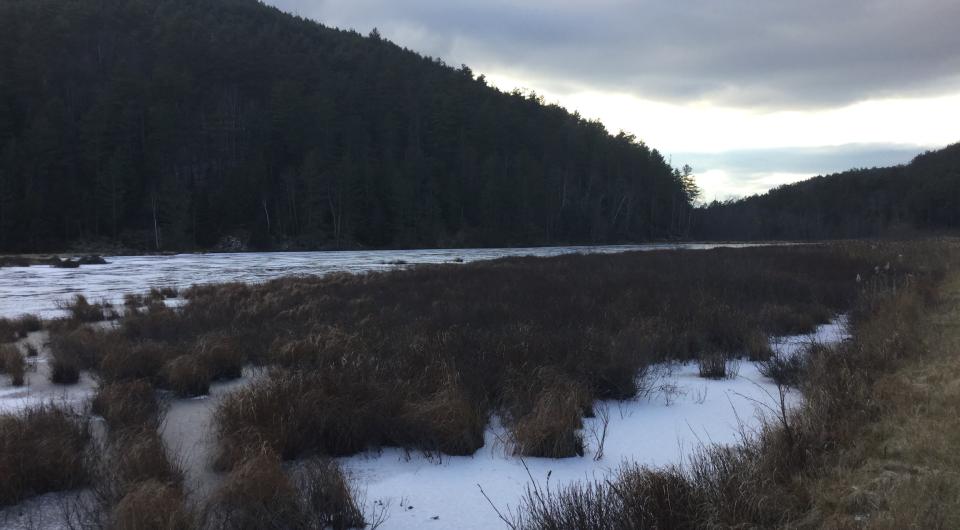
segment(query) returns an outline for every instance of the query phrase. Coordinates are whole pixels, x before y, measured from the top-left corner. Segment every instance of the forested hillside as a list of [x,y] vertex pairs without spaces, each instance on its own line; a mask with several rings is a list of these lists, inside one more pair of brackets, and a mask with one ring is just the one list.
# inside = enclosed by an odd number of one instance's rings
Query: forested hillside
[[245,241],[253,248],[308,248],[515,244],[630,241],[683,236],[689,227],[692,179],[671,168],[659,153],[628,135],[611,136],[599,123],[587,121],[529,94],[499,92],[465,67],[453,68],[390,43],[379,36],[330,29],[249,0],[0,0],[0,251],[45,250],[91,241],[145,249],[213,248],[226,238]]
[[918,156],[910,164],[886,168],[858,169],[778,187],[765,194],[723,203],[715,202],[697,210],[695,215],[694,236],[705,239],[770,240],[850,238],[903,234],[915,231],[948,231],[960,229],[960,143]]

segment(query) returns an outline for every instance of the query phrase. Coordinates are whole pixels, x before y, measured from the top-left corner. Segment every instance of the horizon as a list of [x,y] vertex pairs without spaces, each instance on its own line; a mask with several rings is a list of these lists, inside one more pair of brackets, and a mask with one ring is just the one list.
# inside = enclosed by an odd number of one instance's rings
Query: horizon
[[[941,148],[960,140],[949,124],[960,122],[960,59],[949,53],[960,45],[960,36],[950,29],[951,11],[960,16],[960,6],[927,0],[906,7],[875,0],[856,6],[754,6],[742,0],[720,8],[701,2],[666,6],[607,0],[587,8],[572,2],[475,2],[454,6],[432,0],[413,0],[399,5],[381,0],[268,0],[266,4],[325,25],[367,33],[375,29],[387,40],[452,65],[466,64],[500,90],[532,92],[588,119],[599,119],[613,135],[624,130],[661,152],[676,167],[691,164],[706,202],[763,193],[776,186],[854,168],[904,164],[925,151]],[[650,27],[633,23],[660,18],[671,22]],[[692,39],[681,30],[686,28],[698,30]]]

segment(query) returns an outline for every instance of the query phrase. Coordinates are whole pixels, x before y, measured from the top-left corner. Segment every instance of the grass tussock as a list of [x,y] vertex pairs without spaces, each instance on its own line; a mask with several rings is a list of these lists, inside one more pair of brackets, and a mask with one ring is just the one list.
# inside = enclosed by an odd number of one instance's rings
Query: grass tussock
[[84,295],[78,294],[69,301],[61,304],[61,308],[68,312],[68,321],[76,324],[93,323],[115,318],[118,316],[111,304],[105,301],[99,303],[91,304]]
[[205,528],[227,529],[298,528],[328,528],[339,530],[365,527],[363,516],[339,467],[330,460],[309,460],[292,473],[284,470],[278,456],[269,450],[258,455],[253,455],[238,464],[211,498],[205,508],[204,523]]
[[100,493],[102,497],[110,499],[120,499],[136,489],[139,484],[150,481],[155,481],[181,488],[184,480],[184,472],[177,463],[169,461],[167,448],[157,432],[153,428],[146,427],[139,429],[132,429],[113,434],[105,453],[98,484],[103,489]]
[[24,385],[27,365],[26,361],[20,351],[15,347],[7,345],[0,345],[0,374],[5,374],[10,377],[12,386],[19,387]]
[[197,515],[187,504],[182,489],[170,484],[155,480],[149,480],[137,484],[133,489],[117,502],[110,512],[108,527],[114,530],[143,530],[147,529],[170,530],[193,530],[197,528]]
[[535,382],[519,378],[513,381],[514,418],[509,423],[509,438],[513,454],[525,456],[556,458],[584,456],[584,441],[581,432],[582,418],[593,403],[585,388],[574,381],[546,370],[538,371]]
[[85,465],[85,451],[89,438],[87,424],[67,411],[50,406],[44,405],[25,410],[15,415],[0,415],[0,478],[0,506],[12,505],[32,496],[80,487],[88,482],[88,474]]
[[150,382],[142,380],[124,382],[108,383],[100,386],[92,402],[92,413],[102,416],[112,430],[151,428],[156,429],[161,421],[163,409]]
[[89,370],[99,366],[99,359],[112,347],[112,341],[107,335],[85,327],[79,327],[74,329],[60,329],[52,330],[50,335],[51,369],[50,381],[54,383],[66,385],[78,383],[81,370]]
[[44,326],[40,318],[33,315],[24,315],[14,319],[0,318],[0,344],[10,342],[14,342],[26,337],[30,333],[38,331]]
[[208,394],[211,380],[210,371],[203,359],[192,355],[183,355],[168,362],[162,370],[162,376],[163,386],[173,391],[178,397],[185,398],[200,396]]
[[169,459],[168,450],[155,428],[145,425],[138,427],[134,426],[119,430],[111,429],[106,442],[89,453],[87,465],[91,474],[92,495],[79,497],[68,503],[66,513],[70,527],[116,529],[146,529],[183,530],[199,528],[197,512],[188,500],[184,486],[184,471],[178,463]]

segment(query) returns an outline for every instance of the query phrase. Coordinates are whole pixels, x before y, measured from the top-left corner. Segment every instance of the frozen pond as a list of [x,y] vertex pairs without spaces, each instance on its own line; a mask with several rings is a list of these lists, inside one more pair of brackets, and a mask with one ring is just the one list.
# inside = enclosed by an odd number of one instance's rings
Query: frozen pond
[[195,284],[227,282],[259,282],[287,275],[320,275],[332,272],[361,272],[385,270],[404,264],[416,264],[478,261],[513,256],[554,256],[573,253],[612,253],[669,249],[710,249],[723,246],[740,247],[753,245],[697,244],[693,243],[610,246],[584,246],[523,248],[300,252],[216,254],[184,254],[168,256],[119,256],[106,258],[109,264],[85,266],[75,269],[60,269],[47,266],[35,266],[27,268],[0,268],[0,317],[14,317],[24,314],[36,314],[46,318],[59,316],[58,301],[69,299],[75,294],[84,294],[91,302],[103,300],[119,303],[125,294],[145,292],[152,287],[188,287]]

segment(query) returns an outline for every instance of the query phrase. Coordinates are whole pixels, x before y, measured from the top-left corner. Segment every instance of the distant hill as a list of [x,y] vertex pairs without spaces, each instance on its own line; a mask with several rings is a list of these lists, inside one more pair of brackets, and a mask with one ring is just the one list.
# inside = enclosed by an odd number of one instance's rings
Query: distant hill
[[696,211],[693,233],[698,238],[744,240],[857,238],[909,233],[915,231],[951,231],[960,229],[960,144],[955,144],[940,150],[922,154],[906,165],[884,168],[858,169],[781,186],[764,194],[727,202],[714,202]]
[[599,123],[587,121],[533,95],[497,91],[465,67],[453,68],[390,43],[374,32],[369,37],[325,27],[249,0],[0,0],[0,251],[43,250],[89,241],[149,249],[211,248],[229,239],[264,248],[306,248],[524,244],[632,241],[683,236],[689,226],[692,185],[657,152],[628,135],[611,136]]

